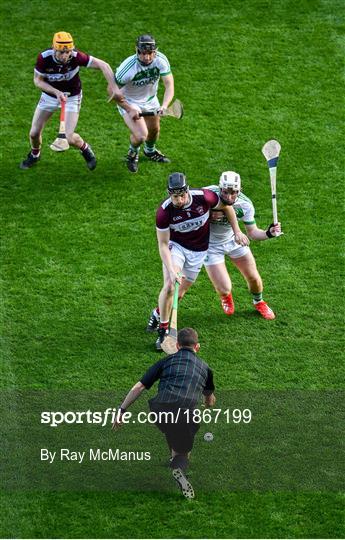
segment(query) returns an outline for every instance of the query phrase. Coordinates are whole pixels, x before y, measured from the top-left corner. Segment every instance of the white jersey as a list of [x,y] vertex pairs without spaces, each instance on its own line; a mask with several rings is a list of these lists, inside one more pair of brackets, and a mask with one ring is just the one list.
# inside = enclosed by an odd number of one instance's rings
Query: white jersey
[[[233,230],[225,215],[222,211],[211,211],[210,226],[210,237],[209,244],[223,244],[228,242],[233,239],[234,235]],[[253,204],[250,199],[241,192],[233,205],[236,215],[238,221],[242,221],[246,225],[256,225],[255,216],[255,209]],[[219,195],[220,194],[220,190],[219,186],[214,185],[206,187]]]
[[131,102],[135,102],[143,106],[156,97],[157,93],[160,76],[165,76],[171,74],[171,70],[169,62],[164,54],[157,52],[156,56],[152,63],[147,66],[140,64],[136,54],[129,57],[120,64],[115,73],[115,80],[119,87],[124,87],[123,91],[125,98]]

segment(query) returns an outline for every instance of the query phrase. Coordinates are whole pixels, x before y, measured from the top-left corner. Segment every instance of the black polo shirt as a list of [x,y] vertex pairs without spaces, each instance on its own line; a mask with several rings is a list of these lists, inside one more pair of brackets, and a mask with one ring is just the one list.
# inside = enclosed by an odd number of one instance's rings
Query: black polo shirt
[[181,348],[178,352],[159,361],[149,368],[140,381],[148,390],[159,379],[158,394],[150,400],[150,404],[171,404],[181,407],[195,407],[199,402],[202,394],[209,395],[214,392],[213,374],[209,366],[194,353],[194,351],[188,348]]

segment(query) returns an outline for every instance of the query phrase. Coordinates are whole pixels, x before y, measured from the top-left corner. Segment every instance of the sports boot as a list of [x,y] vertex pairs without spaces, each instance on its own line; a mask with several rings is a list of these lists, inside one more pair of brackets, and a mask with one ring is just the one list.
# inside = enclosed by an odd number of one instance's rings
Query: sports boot
[[166,163],[170,163],[171,160],[168,158],[163,154],[160,151],[156,150],[152,152],[146,152],[144,149],[144,155],[149,159],[152,161]]
[[271,308],[268,306],[266,302],[262,300],[263,301],[257,302],[259,303],[254,304],[254,308],[262,315],[262,317],[268,320],[272,320],[275,319],[275,315]]
[[153,332],[158,329],[160,318],[158,314],[156,309],[155,309],[151,312],[150,316],[146,329],[147,332]]
[[86,162],[86,164],[89,169],[89,170],[93,170],[96,168],[97,162],[95,155],[92,149],[88,144],[87,147],[81,152]]
[[136,173],[138,170],[139,153],[130,151],[129,149],[127,156],[126,155],[127,166],[128,170],[133,173]]
[[188,499],[192,499],[195,497],[194,490],[191,484],[188,480],[184,472],[181,468],[173,468],[172,473],[172,475],[175,480],[179,486],[184,497]]
[[169,333],[168,329],[162,328],[158,328],[158,337],[155,344],[156,348],[157,351],[161,351],[162,349],[161,345],[165,338],[168,334]]
[[226,296],[223,296],[221,299],[221,303],[224,313],[229,316],[234,314],[235,309],[233,300],[232,295],[231,293]]
[[30,151],[27,156],[27,158],[23,160],[20,164],[20,168],[24,170],[32,167],[37,164],[40,159],[40,156],[37,157],[33,156],[32,152]]

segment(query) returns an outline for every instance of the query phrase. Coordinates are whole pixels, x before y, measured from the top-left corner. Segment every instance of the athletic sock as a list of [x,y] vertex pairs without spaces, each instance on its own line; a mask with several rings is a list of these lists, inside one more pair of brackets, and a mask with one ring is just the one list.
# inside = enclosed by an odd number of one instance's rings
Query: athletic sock
[[129,151],[133,153],[138,154],[140,150],[140,145],[138,146],[136,146],[131,143],[130,142]]
[[159,325],[160,330],[161,329],[163,329],[167,330],[169,326],[169,321],[163,322],[161,321]]
[[31,151],[32,156],[36,158],[38,158],[40,155],[40,148],[32,148]]
[[81,148],[80,147],[80,151],[83,153],[88,147],[88,144],[84,141],[84,142]]
[[253,304],[256,304],[262,301],[263,299],[263,293],[261,292],[257,293],[252,293],[253,300]]
[[145,141],[144,146],[144,151],[147,153],[154,153],[156,149],[155,146],[155,141]]
[[159,318],[160,312],[158,305],[154,310],[155,316],[156,314]]
[[232,298],[232,293],[228,293],[227,295],[221,295],[221,299],[226,300],[224,301],[230,300],[231,302]]

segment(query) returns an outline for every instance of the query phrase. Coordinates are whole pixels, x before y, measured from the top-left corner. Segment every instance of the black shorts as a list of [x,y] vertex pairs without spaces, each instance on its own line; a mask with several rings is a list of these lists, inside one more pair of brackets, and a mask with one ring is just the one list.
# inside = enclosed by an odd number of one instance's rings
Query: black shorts
[[192,450],[195,436],[201,424],[193,422],[193,409],[189,409],[189,415],[183,412],[187,409],[172,406],[168,404],[160,405],[158,404],[150,405],[150,409],[159,415],[160,412],[173,414],[161,415],[156,424],[160,431],[165,434],[168,445],[178,453],[186,454]]

